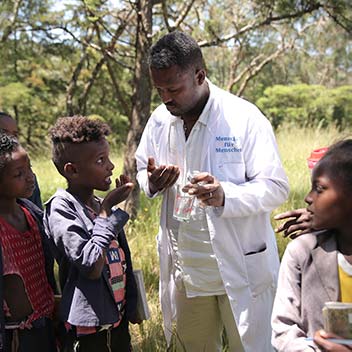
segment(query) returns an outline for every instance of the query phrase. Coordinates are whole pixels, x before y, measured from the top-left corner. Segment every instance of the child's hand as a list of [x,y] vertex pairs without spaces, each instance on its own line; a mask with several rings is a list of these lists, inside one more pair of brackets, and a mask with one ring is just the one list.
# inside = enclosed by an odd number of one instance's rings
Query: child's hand
[[352,351],[352,346],[345,345],[338,343],[333,342],[328,339],[340,339],[344,340],[341,337],[331,333],[328,333],[323,330],[318,330],[314,335],[314,342],[325,351],[338,352],[348,352]]
[[116,188],[109,192],[102,202],[100,214],[99,215],[103,217],[110,215],[112,207],[126,200],[129,195],[132,191],[134,187],[134,185],[129,177],[125,175],[120,175],[120,178],[115,180]]
[[279,226],[275,231],[277,233],[283,232],[283,237],[289,237],[292,239],[297,237],[301,235],[313,231],[311,222],[312,218],[311,213],[308,212],[306,208],[303,208],[289,211],[279,214],[274,217],[275,220],[288,220]]

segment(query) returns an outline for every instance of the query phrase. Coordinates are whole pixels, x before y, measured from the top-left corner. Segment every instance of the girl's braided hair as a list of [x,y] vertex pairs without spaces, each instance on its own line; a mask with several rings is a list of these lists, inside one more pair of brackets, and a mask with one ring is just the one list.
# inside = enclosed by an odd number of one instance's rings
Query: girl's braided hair
[[6,165],[11,159],[11,154],[15,151],[16,151],[19,145],[19,144],[18,140],[14,137],[9,135],[4,131],[0,128],[0,175]]

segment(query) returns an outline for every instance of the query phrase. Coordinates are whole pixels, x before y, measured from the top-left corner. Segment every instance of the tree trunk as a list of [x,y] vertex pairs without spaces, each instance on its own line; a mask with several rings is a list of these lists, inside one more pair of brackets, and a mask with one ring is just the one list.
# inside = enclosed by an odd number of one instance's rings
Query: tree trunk
[[[148,54],[151,44],[152,22],[152,12],[153,0],[140,0],[136,2],[137,19],[136,44],[136,55],[134,77],[133,85],[134,89],[132,100],[132,108],[130,118],[130,128],[127,136],[126,149],[124,163],[124,174],[126,174],[135,180],[137,171],[136,166],[135,153],[144,128],[150,114],[151,96],[151,83],[149,75],[148,58]],[[137,184],[131,195],[125,203],[125,208],[133,220],[136,216],[139,207],[140,199],[140,191]]]

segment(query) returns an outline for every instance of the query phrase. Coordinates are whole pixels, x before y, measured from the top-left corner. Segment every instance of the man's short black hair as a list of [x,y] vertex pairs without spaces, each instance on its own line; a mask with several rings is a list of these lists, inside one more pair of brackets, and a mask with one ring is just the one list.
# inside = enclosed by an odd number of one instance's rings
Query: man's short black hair
[[176,65],[185,70],[191,67],[195,67],[197,69],[204,69],[205,67],[202,53],[200,48],[196,41],[189,35],[179,31],[175,31],[165,35],[161,38],[151,47],[149,55],[149,64],[150,68],[159,69],[167,69],[174,65]]

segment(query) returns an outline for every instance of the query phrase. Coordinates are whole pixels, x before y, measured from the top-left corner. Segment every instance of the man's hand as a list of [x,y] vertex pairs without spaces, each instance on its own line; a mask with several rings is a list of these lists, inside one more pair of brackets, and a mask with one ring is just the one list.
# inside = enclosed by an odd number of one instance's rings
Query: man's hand
[[101,205],[101,208],[99,216],[105,217],[111,215],[111,208],[127,199],[134,187],[134,185],[129,177],[125,175],[120,175],[115,181],[116,188],[109,192],[104,199]]
[[275,220],[279,220],[288,219],[287,221],[278,227],[275,231],[277,233],[283,232],[283,237],[289,237],[293,239],[303,234],[308,233],[312,231],[312,220],[311,213],[308,212],[306,208],[303,208],[289,211],[279,214],[274,217]]
[[161,165],[158,167],[156,167],[154,158],[150,157],[149,156],[148,161],[147,169],[149,182],[149,189],[152,195],[157,192],[170,187],[174,185],[178,178],[180,173],[179,167],[174,165]]
[[193,177],[187,185],[183,189],[183,191],[195,196],[201,201],[204,205],[209,206],[219,207],[224,205],[225,197],[223,189],[219,181],[215,177],[208,173],[204,172],[203,173],[199,173]]
[[352,350],[352,346],[340,344],[334,343],[336,342],[329,341],[329,339],[344,339],[332,333],[328,333],[323,330],[320,330],[315,332],[314,337],[314,342],[325,351],[336,352],[351,352]]

